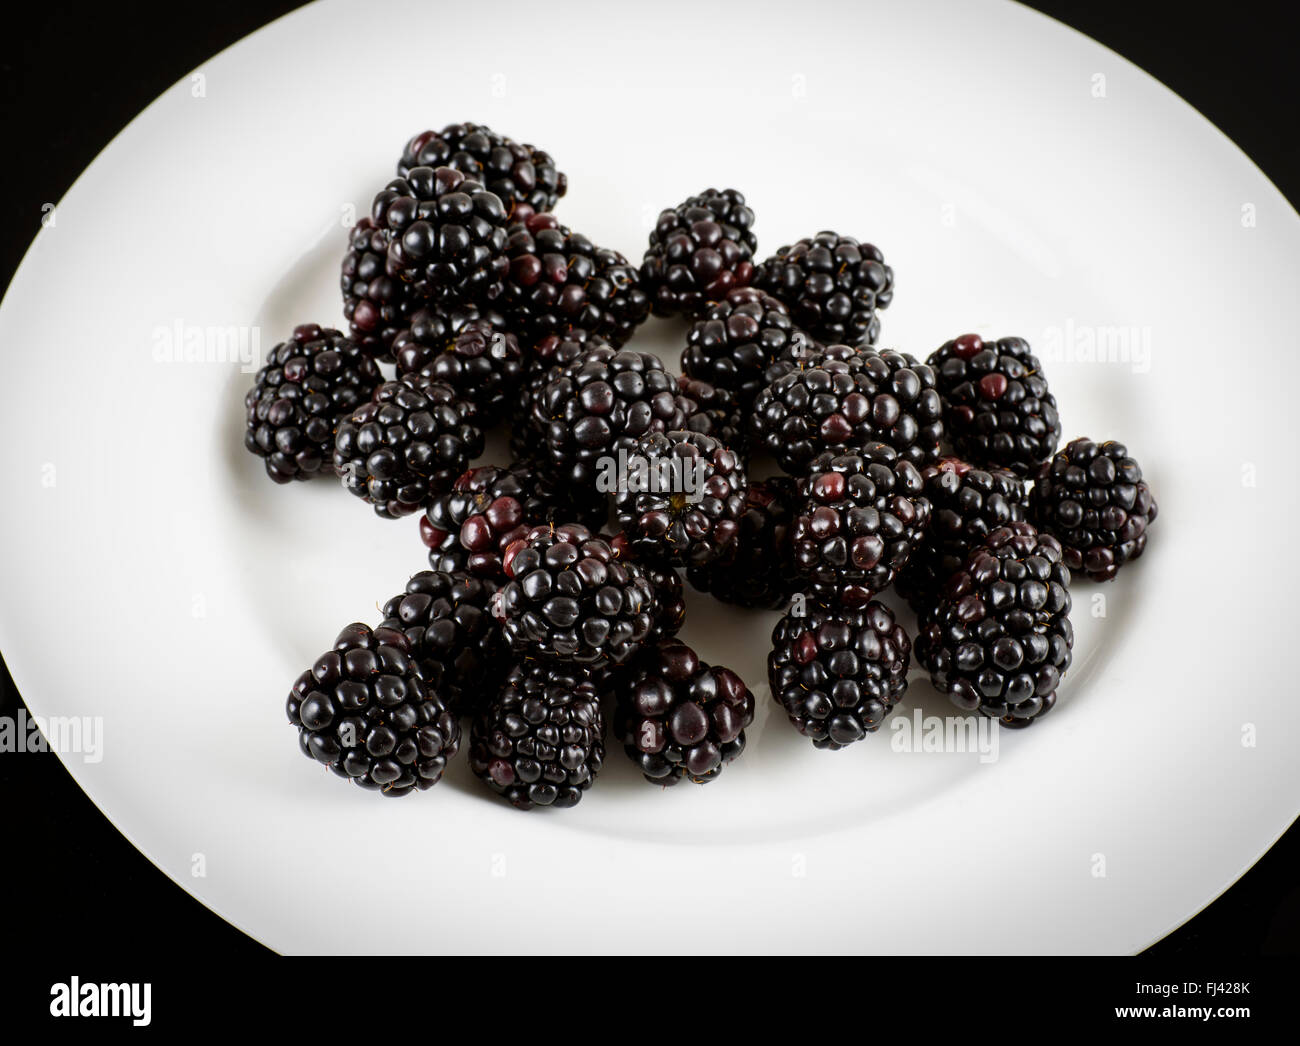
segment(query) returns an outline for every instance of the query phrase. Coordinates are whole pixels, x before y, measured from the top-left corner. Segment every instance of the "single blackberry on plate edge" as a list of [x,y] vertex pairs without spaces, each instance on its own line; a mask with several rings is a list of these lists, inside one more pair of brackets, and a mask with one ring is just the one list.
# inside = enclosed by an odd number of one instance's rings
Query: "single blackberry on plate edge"
[[794,570],[807,579],[809,592],[823,605],[861,608],[888,586],[922,539],[929,521],[930,503],[924,498],[922,476],[911,462],[900,458],[885,444],[869,443],[856,453],[841,455],[826,453],[814,460],[809,475],[799,482],[802,501],[789,530]]
[[616,516],[635,552],[677,565],[701,566],[727,553],[735,541],[748,483],[744,464],[737,454],[709,435],[682,431],[665,433],[651,432],[639,438],[627,451],[628,474],[613,492]]
[[1024,482],[1013,473],[999,468],[982,469],[956,458],[945,458],[923,470],[924,496],[931,504],[931,512],[928,530],[897,577],[897,589],[918,612],[935,602],[948,579],[963,566],[970,554],[984,542],[992,531],[1007,524],[1024,520],[1028,496]]
[[506,313],[513,328],[527,347],[550,335],[563,335],[575,328],[606,338],[612,345],[621,346],[650,314],[650,300],[641,288],[638,271],[617,251],[598,247],[585,236],[562,226],[552,214],[538,213],[510,225],[505,248],[510,267],[498,305]]
[[370,403],[364,404],[338,426],[333,463],[348,490],[370,503],[382,518],[398,518],[421,509],[439,494],[444,492],[483,450],[484,434],[477,424],[473,405],[459,398],[449,385],[423,378],[409,377],[380,385]]
[[678,379],[679,402],[685,412],[683,427],[686,431],[712,436],[737,453],[744,454],[748,446],[747,413],[730,390],[682,374]]
[[772,696],[782,705],[794,726],[818,748],[840,749],[875,731],[906,691],[912,642],[887,606],[875,601],[858,610],[813,608],[805,616],[785,615],[771,634],[773,647],[767,662]]
[[597,345],[579,354],[532,398],[533,423],[544,436],[546,460],[553,475],[580,488],[593,489],[603,462],[616,461],[619,450],[626,450],[643,434],[682,429],[686,411],[679,399],[677,383],[654,355],[630,350],[617,350]]
[[409,652],[420,665],[424,679],[457,715],[471,712],[483,703],[504,673],[509,654],[499,624],[491,617],[490,604],[497,587],[491,581],[439,571],[423,571],[410,578],[403,592],[389,599],[382,609],[382,627],[404,633],[410,643]]
[[748,285],[753,271],[752,259],[758,243],[750,230],[754,217],[738,190],[708,190],[660,213],[641,267],[642,282],[657,315],[693,315],[712,302],[720,301],[733,288]]
[[509,264],[505,255],[507,212],[500,199],[476,181],[451,168],[413,167],[405,177],[392,180],[372,201],[371,220],[384,231],[387,245],[386,270],[411,288],[413,300],[439,306],[491,300],[501,292]]
[[468,306],[445,311],[434,309],[419,310],[411,316],[409,327],[396,335],[390,349],[397,362],[398,376],[420,376],[443,382],[453,388],[459,397],[475,404],[481,425],[497,420],[514,409],[525,368],[525,357],[515,336],[506,329],[503,317]]
[[604,720],[599,694],[587,672],[581,666],[529,659],[512,667],[499,694],[473,722],[469,752],[470,769],[491,788],[517,808],[526,810],[539,806],[570,807],[576,804],[598,774],[604,759]]
[[589,530],[578,525],[537,527],[508,547],[503,564],[508,581],[502,589],[498,612],[510,646],[518,655],[596,665],[624,662],[638,650],[652,628],[656,607],[652,587],[637,564],[619,559],[606,540],[594,537]]
[[756,268],[751,284],[787,304],[795,323],[811,337],[824,343],[841,343],[856,346],[874,344],[879,334],[878,310],[889,306],[893,296],[893,270],[884,263],[883,254],[874,246],[827,230],[783,248]]
[[647,646],[672,637],[679,632],[685,620],[686,612],[683,583],[677,571],[671,564],[655,558],[640,556],[631,548],[627,534],[621,532],[608,540],[615,555],[624,560],[630,559],[638,565],[651,585],[655,601],[655,611],[651,629],[644,642]]
[[1070,442],[1053,457],[1044,473],[1035,482],[1030,499],[1030,517],[1037,527],[1062,542],[1065,564],[1072,571],[1080,571],[1094,581],[1111,581],[1125,563],[1140,556],[1146,547],[1148,525],[1156,518],[1158,507],[1137,463],[1124,445],[1114,441],[1096,443],[1083,437]]
[[1040,362],[1025,340],[1013,336],[985,343],[978,335],[966,334],[943,344],[928,360],[938,375],[938,387],[944,403],[944,419],[948,437],[958,454],[976,465],[1004,467],[1029,480],[1054,452],[1062,434],[1055,399],[1050,390]]
[[795,325],[786,306],[771,296],[754,288],[734,289],[721,301],[710,307],[691,325],[681,359],[682,374],[733,391],[744,408],[749,406],[765,384],[765,372],[772,363],[802,350],[812,350],[816,344]]
[[744,607],[771,610],[783,608],[799,590],[800,580],[793,569],[789,530],[797,498],[796,482],[787,476],[750,481],[735,543],[729,553],[705,566],[687,568],[687,578],[696,589],[709,593],[723,602]]
[[845,452],[876,440],[890,445],[900,456],[920,467],[937,460],[943,435],[942,406],[933,369],[905,353],[831,345],[797,362],[773,365],[768,375],[774,375],[755,400],[750,421],[753,445],[772,453],[783,470],[793,475],[805,475],[813,457],[825,451]]
[[298,730],[300,749],[339,776],[391,797],[431,787],[441,778],[447,761],[459,750],[460,725],[437,691],[427,686],[402,632],[355,623],[341,631],[332,650],[323,655],[296,680],[285,705],[289,720]]
[[350,234],[349,247],[343,258],[340,280],[344,304],[343,311],[353,338],[372,358],[386,361],[391,359],[390,347],[397,333],[407,325],[409,314],[419,305],[412,288],[390,273],[387,267],[388,231],[378,226],[367,216],[357,221]]
[[307,324],[296,327],[290,339],[274,346],[245,398],[246,415],[245,448],[263,459],[266,472],[277,483],[308,479],[323,473],[333,475],[333,449],[337,424],[370,398],[383,379],[373,360],[337,330]]
[[625,751],[651,784],[673,785],[683,778],[698,784],[710,782],[745,749],[745,730],[753,721],[755,706],[752,694],[736,672],[704,663],[689,646],[672,639],[647,650],[616,683],[615,732],[625,745]]
[[556,166],[549,154],[528,144],[521,144],[482,125],[471,123],[450,124],[439,132],[428,130],[414,136],[408,141],[397,164],[397,175],[405,178],[414,167],[451,167],[481,182],[512,211],[523,203],[538,211],[550,211],[567,190],[567,178]]
[[1073,634],[1070,619],[1069,570],[1064,564],[1061,544],[1052,536],[1038,533],[1030,523],[1021,522],[998,528],[948,582],[937,606],[923,614],[916,646],[917,662],[930,673],[933,685],[962,709],[978,710],[1010,727],[1027,727],[1054,707],[1059,683],[1070,665]]

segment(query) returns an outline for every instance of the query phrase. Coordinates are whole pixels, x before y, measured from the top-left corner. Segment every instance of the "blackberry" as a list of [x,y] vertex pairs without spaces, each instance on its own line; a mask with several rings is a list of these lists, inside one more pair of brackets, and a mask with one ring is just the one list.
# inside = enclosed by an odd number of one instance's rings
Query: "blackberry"
[[677,383],[654,355],[630,350],[619,350],[597,345],[579,354],[535,395],[532,406],[534,423],[545,438],[546,462],[555,477],[579,487],[594,488],[600,460],[614,458],[646,433],[682,429],[686,411],[677,394]]
[[576,804],[598,774],[604,759],[604,720],[599,695],[587,673],[579,666],[527,660],[511,669],[498,696],[473,722],[469,755],[470,767],[487,785],[517,808],[526,810],[538,806],[570,807]]
[[1054,452],[1062,434],[1055,399],[1050,391],[1040,363],[1025,340],[1013,336],[986,343],[977,335],[967,334],[945,343],[928,360],[938,375],[938,387],[944,402],[944,418],[948,437],[959,455],[978,465],[1004,467],[1027,479],[1033,478],[1039,468]]
[[922,477],[911,462],[900,458],[885,444],[869,443],[859,453],[844,455],[824,454],[813,461],[811,471],[799,484],[800,496],[804,499],[790,527],[791,552],[795,570],[808,581],[811,594],[823,605],[861,608],[888,586],[922,538],[930,517],[930,503],[924,498]]
[[650,313],[650,300],[641,288],[638,271],[617,251],[598,247],[585,236],[562,226],[552,214],[538,213],[510,226],[505,248],[510,270],[498,303],[525,344],[530,346],[551,335],[563,335],[575,328],[606,338],[611,345],[622,346]]
[[550,382],[563,374],[564,368],[571,364],[589,348],[613,348],[607,340],[576,327],[562,335],[551,335],[536,343],[528,357],[522,384],[518,397],[518,410],[511,419],[510,451],[519,460],[546,461],[545,442],[545,426],[534,409],[541,392]]
[[338,331],[311,324],[296,326],[290,339],[274,346],[245,398],[246,416],[245,447],[263,460],[267,475],[277,483],[308,479],[323,473],[333,475],[333,448],[337,424],[370,398],[383,379],[373,361]]
[[747,412],[740,404],[735,395],[727,389],[682,374],[678,379],[678,401],[685,412],[683,427],[687,431],[701,433],[715,438],[734,451],[743,454],[748,447]]
[[344,304],[343,311],[353,338],[368,354],[379,360],[391,360],[390,347],[397,333],[408,325],[410,312],[419,305],[412,289],[389,272],[387,266],[388,230],[378,226],[367,216],[357,222],[350,233],[349,246],[342,263],[340,280]]
[[750,230],[754,217],[740,191],[710,189],[660,213],[641,267],[641,280],[657,315],[693,315],[710,303],[722,300],[731,289],[748,285],[753,271],[752,259],[758,243]]
[[893,272],[877,247],[828,230],[783,248],[756,268],[751,284],[785,303],[790,309],[794,322],[812,338],[825,343],[841,343],[856,346],[874,344],[880,334],[877,310],[889,306],[893,296]]
[[1024,482],[1013,473],[1002,469],[980,469],[956,458],[946,458],[922,471],[923,495],[931,504],[929,528],[896,579],[897,589],[919,613],[935,603],[947,580],[964,565],[970,554],[984,542],[992,531],[1009,523],[1023,521],[1028,498]]
[[874,601],[857,610],[811,609],[806,616],[785,615],[777,624],[772,635],[773,647],[767,662],[771,692],[801,734],[811,739],[816,747],[837,750],[859,740],[877,728],[905,693],[911,649],[909,637],[887,606]]
[[687,645],[672,639],[648,650],[619,682],[616,697],[615,732],[625,746],[625,750],[650,783],[672,786],[684,777],[698,784],[710,782],[745,749],[745,728],[752,724],[755,708],[753,696],[740,677],[727,668],[709,666]]
[[551,211],[567,189],[567,178],[556,166],[549,154],[530,145],[518,143],[481,125],[470,123],[450,124],[439,132],[425,131],[410,138],[397,164],[397,175],[404,178],[416,167],[451,167],[481,182],[511,210],[524,203],[536,211]]
[[1073,440],[1056,454],[1035,484],[1030,499],[1030,516],[1041,531],[1055,537],[1062,544],[1065,565],[1072,571],[1081,571],[1094,581],[1111,581],[1125,563],[1140,556],[1146,547],[1148,525],[1156,518],[1158,507],[1136,461],[1122,444],[1110,440],[1099,444],[1085,438]]
[[696,589],[709,593],[723,602],[744,607],[772,610],[784,607],[799,590],[800,581],[793,568],[789,532],[797,496],[796,483],[785,476],[750,482],[735,544],[728,554],[702,567],[690,567],[686,577]]
[[929,672],[934,686],[964,710],[978,710],[1010,727],[1026,727],[1053,708],[1060,680],[1070,666],[1073,635],[1070,619],[1069,570],[1064,564],[1061,543],[1021,521],[993,531],[986,542],[948,582],[938,606],[923,615],[916,645],[917,661]]
[[403,633],[356,623],[343,629],[332,648],[297,679],[285,704],[289,722],[297,728],[301,750],[340,776],[391,797],[431,787],[441,778],[447,762],[459,749],[460,725],[437,692],[426,685]]
[[754,288],[745,287],[733,290],[721,301],[710,307],[691,325],[681,359],[682,372],[686,375],[732,391],[742,406],[748,407],[764,386],[766,369],[777,360],[814,347],[812,340],[795,326],[786,306],[771,296]]
[[413,167],[405,177],[392,180],[372,201],[371,220],[383,231],[387,248],[386,271],[410,287],[413,301],[444,305],[490,300],[500,293],[509,267],[505,253],[507,213],[499,197],[486,190],[482,184],[451,168]]
[[504,584],[503,553],[511,542],[525,536],[533,527],[548,523],[578,523],[596,529],[609,517],[605,499],[593,496],[588,503],[581,503],[568,491],[554,487],[526,463],[516,463],[510,467],[486,466],[470,469],[457,478],[451,490],[433,500],[419,521],[421,539],[430,550],[429,559],[433,569],[467,573],[498,584]]
[[471,307],[445,312],[438,310],[419,310],[411,318],[410,327],[400,332],[393,341],[391,351],[397,362],[398,376],[420,376],[442,382],[453,388],[459,397],[474,404],[481,423],[486,424],[498,419],[514,407],[524,370],[524,355],[515,336],[505,328],[503,319]]
[[349,491],[372,504],[378,516],[395,519],[419,510],[451,486],[454,481],[483,450],[484,436],[476,421],[474,408],[446,384],[419,377],[408,377],[380,385],[371,401],[359,408],[337,427],[334,466]]
[[497,588],[493,583],[469,576],[438,571],[423,571],[410,578],[403,592],[389,599],[382,609],[382,627],[403,633],[409,642],[410,655],[419,662],[423,678],[432,689],[439,693],[451,710],[458,714],[470,713],[483,703],[504,672],[508,654],[503,634],[490,612],[490,602]]
[[498,611],[508,642],[518,655],[598,665],[624,662],[635,653],[651,630],[656,607],[652,587],[638,566],[619,559],[606,541],[578,525],[536,527],[524,538],[509,545],[503,562],[508,580],[501,592]]
[[793,475],[805,475],[812,459],[823,451],[847,452],[874,440],[889,444],[899,455],[919,467],[938,460],[943,433],[942,410],[933,369],[905,353],[830,346],[793,365],[775,366],[770,373],[776,375],[756,397],[750,421],[753,442],[775,456],[782,469]]
[[655,611],[650,631],[644,641],[647,646],[675,636],[684,624],[686,613],[683,584],[679,575],[672,565],[657,559],[639,556],[632,550],[627,534],[621,532],[609,541],[616,556],[624,561],[630,559],[638,565],[650,584],[654,595]]
[[701,566],[727,553],[736,539],[748,484],[743,461],[732,451],[711,436],[683,431],[664,433],[650,432],[638,439],[628,451],[629,474],[614,494],[615,513],[635,552],[676,565]]

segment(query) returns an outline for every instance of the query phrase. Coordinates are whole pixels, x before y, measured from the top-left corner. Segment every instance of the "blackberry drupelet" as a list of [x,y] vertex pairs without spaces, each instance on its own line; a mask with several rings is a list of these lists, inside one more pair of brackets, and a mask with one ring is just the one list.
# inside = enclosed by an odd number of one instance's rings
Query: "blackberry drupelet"
[[397,176],[405,178],[414,167],[451,167],[481,182],[513,211],[522,203],[537,211],[551,211],[567,189],[567,178],[556,166],[549,154],[528,144],[521,144],[484,126],[471,123],[450,124],[439,132],[425,131],[409,139],[397,164]]
[[575,328],[606,338],[611,345],[622,346],[650,313],[650,300],[641,287],[638,271],[617,251],[598,247],[585,236],[562,226],[552,214],[538,213],[510,226],[505,248],[510,270],[498,304],[525,345],[530,346],[551,335],[563,336]]
[[613,491],[616,516],[636,553],[676,565],[702,566],[727,553],[734,544],[744,506],[748,482],[743,460],[712,436],[684,431],[650,432],[638,439],[628,451],[629,472],[625,484]]
[[456,714],[472,713],[486,701],[505,671],[509,655],[501,629],[490,613],[490,604],[497,587],[492,581],[439,571],[423,571],[410,578],[403,592],[389,599],[382,609],[382,628],[403,632],[408,641],[410,654],[419,663],[424,680]]
[[500,294],[509,265],[504,251],[507,237],[507,212],[499,197],[487,191],[482,184],[451,168],[414,167],[405,178],[394,179],[373,200],[370,219],[383,230],[387,248],[386,271],[409,286],[413,301],[435,305],[453,305],[491,300]]
[[1070,619],[1069,570],[1064,564],[1061,544],[1053,537],[1038,533],[1030,523],[1020,522],[996,529],[986,542],[948,582],[938,606],[923,615],[916,645],[917,662],[929,671],[934,686],[964,710],[978,710],[1010,727],[1026,727],[1051,710],[1056,700],[1057,688],[1070,663],[1073,634]]
[[685,413],[683,428],[688,431],[712,436],[737,453],[744,454],[748,446],[747,413],[730,390],[684,375],[678,377],[678,401]]
[[525,357],[515,336],[506,329],[504,318],[471,306],[449,310],[420,310],[412,315],[409,328],[397,333],[391,351],[397,362],[398,376],[420,376],[442,382],[453,388],[459,397],[474,404],[481,424],[487,424],[499,419],[515,407],[525,368]]
[[1043,374],[1041,363],[1024,340],[1013,336],[986,343],[977,335],[967,334],[945,343],[927,360],[937,373],[939,390],[944,402],[944,419],[948,437],[957,453],[974,464],[1007,468],[1025,479],[1033,479],[1039,468],[1054,452],[1062,434],[1055,399]]
[[1157,516],[1158,507],[1136,461],[1122,444],[1110,440],[1099,444],[1085,438],[1074,439],[1058,452],[1035,483],[1030,499],[1030,517],[1040,531],[1053,535],[1063,546],[1064,561],[1071,571],[1081,571],[1094,581],[1111,581],[1125,563],[1140,556],[1146,547],[1148,526]]
[[790,527],[791,554],[795,570],[807,580],[810,594],[822,605],[861,608],[888,587],[922,539],[930,518],[930,503],[924,498],[922,477],[911,462],[898,457],[886,444],[869,443],[856,454],[837,455],[826,453],[814,460],[809,475],[799,482],[799,491],[803,501]]
[[570,807],[578,803],[584,791],[591,786],[604,760],[604,719],[598,692],[587,672],[579,666],[542,661],[526,661],[512,667],[499,694],[473,722],[469,752],[470,769],[491,788],[517,808],[526,810],[539,806]]
[[424,378],[410,377],[380,385],[371,402],[362,406],[338,426],[333,463],[348,490],[372,504],[378,516],[396,519],[421,509],[439,494],[444,492],[483,450],[484,436],[476,421],[473,405],[459,398],[450,386]]
[[652,586],[636,564],[618,559],[607,541],[593,536],[589,530],[578,525],[535,527],[526,538],[513,542],[506,551],[504,565],[508,582],[501,591],[498,612],[509,644],[518,655],[596,665],[624,662],[637,651],[652,628],[656,608]]
[[616,458],[620,449],[627,450],[642,434],[682,429],[686,411],[679,399],[677,383],[654,355],[630,350],[617,350],[597,345],[579,354],[536,394],[532,404],[534,424],[544,437],[547,466],[556,478],[581,488],[594,489],[601,458]]
[[460,725],[437,691],[426,685],[403,633],[356,623],[345,627],[331,649],[297,679],[285,704],[289,722],[297,728],[301,750],[340,776],[391,797],[431,787],[441,778],[447,761],[459,750]]
[[889,306],[893,296],[893,273],[877,247],[825,230],[815,236],[784,247],[756,268],[751,284],[787,304],[795,323],[811,337],[824,343],[841,343],[856,346],[874,344],[879,334],[878,310]]
[[277,483],[309,479],[322,473],[333,475],[333,449],[337,424],[370,398],[383,379],[373,361],[351,340],[336,330],[307,324],[296,327],[290,339],[274,346],[245,398],[246,416],[245,447],[263,460],[267,475]]
[[657,315],[692,315],[713,302],[721,301],[733,288],[748,285],[753,271],[752,261],[757,242],[751,230],[754,214],[745,204],[744,196],[736,190],[708,190],[660,213],[641,267],[641,280]]
[[673,785],[683,778],[702,785],[717,777],[725,765],[741,754],[745,745],[744,729],[752,723],[755,709],[753,696],[739,676],[727,668],[709,666],[687,645],[672,639],[647,650],[617,684],[615,730],[629,756],[651,784]]
[[391,359],[390,348],[397,333],[407,325],[410,314],[419,304],[411,288],[389,273],[387,267],[388,232],[366,217],[359,220],[350,232],[349,247],[342,260],[340,281],[344,304],[343,311],[353,338],[373,358],[385,361]]
[[747,287],[730,291],[725,299],[710,307],[691,325],[681,359],[683,374],[732,391],[742,406],[748,408],[765,384],[765,372],[773,362],[816,347],[813,340],[796,327],[785,305],[762,291]]
[[752,444],[771,453],[783,470],[793,475],[805,475],[812,459],[823,451],[846,452],[873,441],[886,442],[902,457],[921,467],[938,459],[943,431],[942,406],[933,369],[904,353],[829,346],[799,362],[773,365],[768,372],[773,376],[755,400],[750,421]]
[[912,643],[887,606],[875,601],[858,610],[809,608],[807,616],[786,615],[777,623],[772,636],[773,648],[767,661],[772,696],[782,705],[794,726],[818,748],[840,749],[876,730],[905,692]]
[[789,531],[798,497],[795,481],[786,476],[750,482],[735,544],[727,555],[702,567],[688,568],[686,577],[696,589],[709,593],[723,602],[749,608],[773,610],[783,608],[799,590],[800,580],[793,568]]
[[962,567],[972,552],[982,545],[992,531],[1007,524],[1024,520],[1028,497],[1024,482],[1013,473],[1002,469],[982,469],[956,458],[946,458],[922,471],[924,496],[931,504],[929,528],[896,579],[897,589],[918,613],[935,604],[948,578]]
[[651,629],[643,644],[649,646],[675,636],[680,630],[685,621],[686,609],[683,584],[677,570],[670,564],[658,559],[638,555],[631,547],[627,534],[621,532],[608,540],[617,558],[636,562],[651,585],[655,601],[655,611]]

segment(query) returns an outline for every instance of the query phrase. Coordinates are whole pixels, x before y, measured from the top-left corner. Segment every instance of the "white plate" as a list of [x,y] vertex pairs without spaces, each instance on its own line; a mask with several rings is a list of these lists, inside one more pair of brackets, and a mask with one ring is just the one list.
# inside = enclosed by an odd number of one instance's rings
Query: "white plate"
[[[1095,43],[1025,9],[1006,3],[762,4],[745,11],[667,0],[650,15],[599,3],[566,6],[500,3],[487,22],[469,6],[316,4],[264,28],[166,92],[95,160],[36,239],[0,309],[9,370],[0,455],[8,485],[0,642],[20,690],[38,715],[103,717],[103,760],[64,757],[80,785],[136,846],[210,908],[278,951],[1136,951],[1176,927],[1240,876],[1292,821],[1300,804],[1293,660],[1297,568],[1291,399],[1297,386],[1294,290],[1300,283],[1300,220],[1232,143],[1161,85]],[[1076,658],[1056,711],[1033,730],[1001,736],[1000,758],[894,752],[887,730],[839,754],[816,751],[789,728],[769,698],[763,666],[772,614],[733,612],[694,596],[684,637],[746,677],[761,707],[746,755],[708,787],[649,788],[614,745],[600,782],[574,811],[521,815],[482,790],[461,759],[434,791],[392,803],[347,786],[301,758],[282,706],[287,688],[347,621],[366,619],[424,562],[413,521],[386,523],[328,482],[275,488],[240,443],[246,375],[237,362],[159,362],[179,333],[256,326],[263,353],[300,321],[341,322],[336,275],[348,208],[364,212],[410,133],[467,117],[547,148],[571,177],[562,219],[635,257],[657,209],[707,185],[737,185],[751,199],[763,253],[828,226],[877,242],[898,274],[883,341],[922,356],[956,333],[1025,334],[1046,358],[1068,436],[1124,439],[1141,459],[1162,507],[1147,556],[1109,587],[1075,586]],[[1089,362],[1072,349],[1115,327],[1137,331],[1120,362]],[[634,342],[674,359],[683,326],[655,321]],[[896,716],[950,711],[921,680]]]

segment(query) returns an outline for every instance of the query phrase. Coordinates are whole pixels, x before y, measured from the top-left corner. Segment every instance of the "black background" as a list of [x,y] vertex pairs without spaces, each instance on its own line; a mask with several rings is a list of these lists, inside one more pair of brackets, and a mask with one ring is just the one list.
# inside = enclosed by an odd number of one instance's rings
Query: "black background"
[[[6,285],[39,226],[42,203],[56,202],[117,131],[166,88],[210,56],[297,4],[174,5],[147,3],[89,11],[84,4],[11,5],[6,12],[6,44],[0,64],[0,112],[7,142],[0,171],[8,221],[0,245],[0,282]],[[178,952],[218,962],[264,955],[266,950],[210,913],[136,852],[83,795],[54,755],[0,756],[0,785],[9,843],[0,851],[6,936],[32,951],[89,962],[112,955],[118,980],[126,957],[143,963]],[[1285,5],[1242,0],[1217,19],[1177,19],[1174,5],[1134,3],[1130,0],[1063,1],[1030,4],[1116,50],[1171,87],[1231,137],[1294,203],[1300,199],[1293,44]],[[1272,850],[1217,902],[1146,953],[1180,960],[1300,954],[1300,826],[1294,826]],[[20,700],[5,672],[0,715],[14,716]],[[340,49],[339,76],[358,75],[360,67]],[[25,903],[33,896],[65,899],[59,904]],[[429,113],[431,124],[465,115]],[[23,347],[6,345],[10,358]]]

